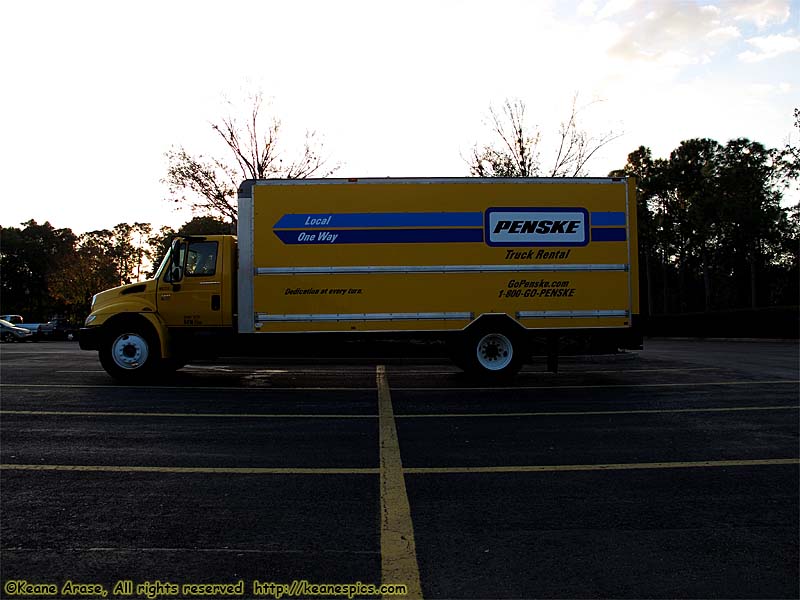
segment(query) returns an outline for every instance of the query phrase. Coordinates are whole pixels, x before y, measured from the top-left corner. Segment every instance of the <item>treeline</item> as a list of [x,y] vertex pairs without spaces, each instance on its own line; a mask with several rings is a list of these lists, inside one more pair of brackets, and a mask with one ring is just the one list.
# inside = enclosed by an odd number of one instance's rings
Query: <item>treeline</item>
[[47,321],[56,315],[80,324],[89,313],[92,296],[102,290],[139,280],[152,274],[166,252],[172,237],[179,234],[231,233],[230,225],[212,217],[196,217],[186,223],[176,231],[166,226],[156,230],[148,223],[119,224],[113,228],[75,234],[70,228],[56,229],[48,222],[41,224],[31,220],[18,227],[0,227],[0,314],[20,314],[29,322]]
[[689,313],[778,306],[797,306],[800,293],[798,265],[800,246],[799,238],[800,210],[781,206],[785,190],[796,184],[799,161],[794,147],[779,151],[745,139],[734,139],[723,145],[711,139],[694,139],[682,142],[666,159],[654,159],[649,148],[641,147],[629,155],[625,170],[613,174],[635,175],[638,179],[638,206],[640,277],[642,312],[649,315]]

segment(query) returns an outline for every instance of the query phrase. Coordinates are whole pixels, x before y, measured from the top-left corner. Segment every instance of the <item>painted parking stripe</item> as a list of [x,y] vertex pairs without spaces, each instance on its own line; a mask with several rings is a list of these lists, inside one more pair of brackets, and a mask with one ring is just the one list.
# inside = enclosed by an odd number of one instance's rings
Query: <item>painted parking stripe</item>
[[579,465],[528,465],[506,466],[470,467],[408,467],[403,470],[407,474],[467,474],[490,473],[523,473],[546,472],[585,471],[651,470],[656,469],[702,468],[737,467],[788,465],[800,465],[800,458],[784,458],[780,459],[725,460],[707,461],[636,463],[589,464]]
[[[562,377],[566,375],[598,374],[611,373],[646,373],[704,371],[718,371],[724,369],[721,367],[699,367],[677,368],[655,368],[633,369],[601,369],[593,370],[571,369],[559,367],[559,373],[554,373],[543,370],[536,370],[532,368],[524,369],[520,371],[520,375],[525,376],[543,376]],[[394,373],[398,375],[453,375],[462,373],[462,370],[454,366],[449,369],[412,369],[402,368],[402,365],[392,365]],[[320,373],[316,371],[312,373]]]
[[229,418],[252,419],[300,419],[304,418],[315,419],[371,419],[378,418],[378,414],[324,414],[290,413],[286,414],[278,413],[182,413],[160,412],[133,412],[111,411],[48,411],[26,410],[0,410],[0,415],[41,416],[77,416],[100,417],[152,417],[175,418]]
[[[558,375],[547,371],[525,370],[520,372],[525,375],[551,375],[555,376],[567,374],[633,373],[647,373],[720,370],[720,367],[696,367],[692,368],[668,368],[634,369],[577,370],[572,370],[560,368]],[[322,369],[259,369],[257,374],[283,375],[288,374],[296,375],[300,374],[309,375],[341,375],[342,370]],[[414,369],[403,369],[399,372],[404,375],[413,374],[438,375],[453,375],[462,371],[454,366],[448,370]],[[199,371],[209,371],[231,373],[237,373],[235,366],[220,366],[188,365],[180,372]],[[95,370],[57,370],[56,373],[66,374],[107,373],[102,369]],[[371,367],[367,369],[348,370],[348,374],[363,375],[371,373],[375,370]],[[248,370],[239,368],[238,374],[251,374]]]
[[404,478],[398,438],[385,367],[379,365],[376,370],[380,419],[379,423],[380,435],[380,494],[381,516],[381,559],[382,583],[402,583],[408,587],[407,598],[422,598],[420,579],[411,514]]
[[395,391],[419,391],[423,392],[434,391],[498,391],[521,390],[553,390],[576,389],[611,389],[634,388],[684,388],[708,386],[740,386],[786,384],[800,385],[800,380],[778,379],[776,380],[728,381],[704,382],[660,383],[628,384],[567,385],[529,386],[459,387],[394,387]]
[[688,367],[684,368],[652,368],[630,369],[612,369],[590,370],[572,370],[559,368],[559,374],[588,374],[611,373],[648,373],[671,372],[698,371],[705,371],[720,370],[720,367]]
[[565,411],[531,412],[489,413],[432,413],[398,414],[394,418],[463,418],[486,417],[538,417],[561,416],[595,416],[651,414],[665,414],[725,412],[769,411],[792,410],[799,410],[800,406],[766,406],[701,408],[679,409],[652,409],[630,410],[596,411]]
[[[778,379],[773,380],[724,381],[704,382],[633,384],[564,385],[535,386],[437,387],[394,387],[395,391],[493,391],[526,390],[583,389],[653,388],[673,388],[707,386],[739,386],[785,384],[800,385],[800,380]],[[371,391],[374,387],[295,387],[245,386],[143,386],[60,384],[15,384],[1,383],[0,388],[50,389],[54,388],[83,389],[129,389],[148,390],[155,389],[178,390],[192,392],[207,391],[276,391],[283,392],[330,391],[334,392],[347,391]]]
[[164,390],[178,390],[191,392],[204,391],[276,391],[285,392],[296,391],[300,392],[313,391],[331,391],[335,392],[348,391],[357,391],[374,392],[374,386],[354,387],[330,387],[326,386],[310,387],[238,386],[190,386],[168,385],[126,385],[104,384],[99,385],[67,384],[25,384],[1,383],[0,388],[35,389],[110,389],[151,390],[155,389]]
[[[642,470],[688,468],[710,468],[800,465],[800,458],[775,458],[767,459],[691,461],[687,462],[628,463],[569,465],[531,465],[468,467],[403,467],[404,474],[459,474],[594,471]],[[288,475],[380,475],[381,468],[244,468],[222,467],[193,467],[82,465],[12,464],[0,464],[0,470],[31,471],[100,472],[196,474]]]
[[377,468],[310,468],[292,467],[288,468],[234,467],[193,467],[159,466],[103,465],[58,465],[36,464],[0,464],[0,470],[35,471],[101,472],[125,472],[188,474],[233,474],[256,475],[376,475],[381,471]]
[[[192,554],[203,553],[269,555],[280,554],[290,554],[304,555],[308,552],[303,549],[297,549],[279,548],[281,549],[226,547],[222,548],[216,547],[126,547],[66,547],[60,546],[56,548],[50,547],[36,547],[14,546],[14,548],[3,552],[33,552],[37,553],[48,552],[114,553],[188,553]],[[339,554],[372,556],[376,552],[371,550],[337,549],[332,548],[321,548],[316,550],[324,554]]]
[[[6,410],[0,410],[0,415],[31,416],[65,416],[110,417],[187,418],[229,418],[252,419],[377,419],[379,414],[320,414],[298,413],[189,413],[153,412],[93,411]],[[716,407],[676,409],[646,409],[594,411],[549,411],[527,412],[485,413],[419,413],[395,414],[393,418],[464,418],[487,417],[525,417],[606,415],[663,414],[765,411],[798,410],[800,406],[792,405],[772,406]]]

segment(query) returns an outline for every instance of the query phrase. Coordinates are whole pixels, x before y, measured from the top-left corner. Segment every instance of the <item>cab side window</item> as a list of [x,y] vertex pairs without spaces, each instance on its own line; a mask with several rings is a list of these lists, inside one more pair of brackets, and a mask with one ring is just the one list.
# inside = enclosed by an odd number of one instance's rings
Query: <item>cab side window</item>
[[189,277],[202,277],[214,275],[216,271],[216,263],[218,251],[218,242],[207,242],[191,242],[188,247],[186,260],[185,275]]

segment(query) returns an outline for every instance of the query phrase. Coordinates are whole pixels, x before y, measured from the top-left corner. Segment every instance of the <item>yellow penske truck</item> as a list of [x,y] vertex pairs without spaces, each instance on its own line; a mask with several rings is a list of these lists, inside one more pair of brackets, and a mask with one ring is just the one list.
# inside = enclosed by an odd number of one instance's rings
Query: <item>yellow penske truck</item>
[[197,356],[279,354],[282,348],[327,348],[334,358],[353,339],[441,339],[457,366],[487,379],[502,380],[515,373],[530,358],[533,341],[547,339],[552,369],[558,340],[573,336],[593,337],[614,348],[640,348],[635,182],[629,178],[488,178],[368,179],[247,180],[239,187],[237,236],[216,235],[176,237],[153,279],[97,293],[79,338],[82,349],[97,350],[103,367],[116,379],[133,382],[182,366]]

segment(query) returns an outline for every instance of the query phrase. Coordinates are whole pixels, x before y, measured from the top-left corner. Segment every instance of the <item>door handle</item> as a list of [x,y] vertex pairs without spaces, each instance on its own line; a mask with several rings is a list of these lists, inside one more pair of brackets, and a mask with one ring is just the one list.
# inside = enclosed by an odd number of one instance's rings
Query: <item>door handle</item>
[[218,285],[221,283],[218,281],[202,281],[204,282],[199,282],[199,285],[203,286],[212,285]]

